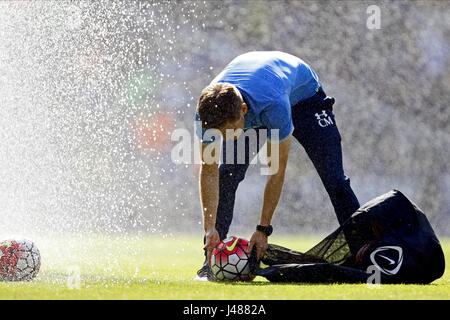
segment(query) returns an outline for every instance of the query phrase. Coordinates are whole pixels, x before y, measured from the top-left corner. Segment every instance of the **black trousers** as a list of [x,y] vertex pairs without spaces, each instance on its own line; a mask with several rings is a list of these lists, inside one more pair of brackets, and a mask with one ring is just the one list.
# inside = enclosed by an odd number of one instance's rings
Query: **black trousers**
[[[333,110],[334,99],[326,96],[324,92],[320,89],[316,95],[292,107],[292,118],[294,126],[293,136],[300,142],[312,162],[320,177],[333,205],[338,221],[341,224],[359,208],[359,202],[350,185],[350,180],[344,173],[342,159],[341,136],[337,127]],[[252,158],[255,154],[255,149],[247,145],[245,163],[241,164],[228,164],[224,161],[219,167],[219,200],[217,213],[216,226],[221,239],[226,238],[233,216],[236,192],[239,184],[244,178]],[[222,157],[226,160],[226,144],[224,143]],[[237,149],[233,154],[237,155]],[[237,142],[234,142],[236,148]]]

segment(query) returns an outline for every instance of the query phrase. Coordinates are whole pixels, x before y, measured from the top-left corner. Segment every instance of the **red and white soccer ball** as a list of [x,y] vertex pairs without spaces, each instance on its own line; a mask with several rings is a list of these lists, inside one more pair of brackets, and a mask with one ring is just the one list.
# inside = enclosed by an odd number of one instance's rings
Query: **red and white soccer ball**
[[251,253],[248,253],[249,243],[247,240],[233,236],[226,239],[219,243],[219,245],[212,251],[211,260],[211,269],[216,279],[220,281],[252,281],[255,277],[250,273],[249,258]]
[[41,262],[41,258],[39,250],[33,242],[26,239],[21,239],[19,240],[6,240],[0,242],[0,280],[5,281],[30,281],[36,276],[39,271]]

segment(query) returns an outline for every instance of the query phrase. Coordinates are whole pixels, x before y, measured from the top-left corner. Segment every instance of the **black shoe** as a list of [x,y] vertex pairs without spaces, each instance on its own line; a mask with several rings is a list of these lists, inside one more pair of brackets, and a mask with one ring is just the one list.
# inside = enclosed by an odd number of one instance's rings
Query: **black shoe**
[[194,277],[194,280],[199,281],[215,281],[215,278],[213,274],[209,265],[208,265],[206,261],[203,266],[197,271],[197,275],[195,279]]

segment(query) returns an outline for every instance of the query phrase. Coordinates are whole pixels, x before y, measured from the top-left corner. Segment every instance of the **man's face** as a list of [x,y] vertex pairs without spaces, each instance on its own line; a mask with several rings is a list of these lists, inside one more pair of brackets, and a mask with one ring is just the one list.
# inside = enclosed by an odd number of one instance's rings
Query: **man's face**
[[[247,113],[248,109],[247,105],[244,103],[242,103],[240,115],[240,117],[238,120],[234,122],[230,122],[226,123],[226,125],[219,129],[222,135],[224,140],[230,140],[232,139],[237,140],[242,133],[244,128],[245,122],[245,114]],[[227,130],[233,130],[232,134],[227,134]]]

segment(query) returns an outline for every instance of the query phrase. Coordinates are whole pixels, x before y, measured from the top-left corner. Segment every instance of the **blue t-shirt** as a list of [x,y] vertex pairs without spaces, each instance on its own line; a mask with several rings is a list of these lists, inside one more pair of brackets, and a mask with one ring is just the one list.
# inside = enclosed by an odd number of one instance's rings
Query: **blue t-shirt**
[[[240,92],[248,106],[249,110],[245,116],[245,129],[260,127],[266,127],[270,136],[270,129],[279,129],[279,141],[287,138],[294,130],[291,114],[291,106],[314,95],[321,86],[317,75],[311,67],[298,57],[280,51],[255,51],[243,54],[232,60],[221,73],[216,76],[211,83],[229,83],[235,85]],[[198,113],[196,117],[199,120]]]

